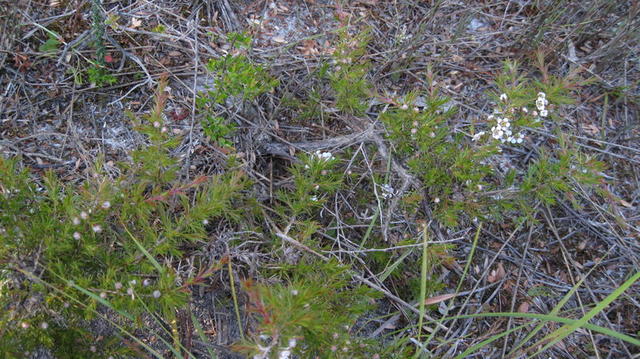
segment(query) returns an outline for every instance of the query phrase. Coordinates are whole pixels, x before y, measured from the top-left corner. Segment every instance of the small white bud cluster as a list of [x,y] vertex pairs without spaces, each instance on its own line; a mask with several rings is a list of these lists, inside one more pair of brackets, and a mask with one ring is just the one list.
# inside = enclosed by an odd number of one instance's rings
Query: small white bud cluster
[[[520,132],[514,135],[511,128],[511,121],[508,117],[496,118],[496,125],[491,128],[491,134],[494,139],[499,140],[503,143],[512,143],[510,144],[522,143],[524,139],[524,133]],[[495,118],[493,115],[489,115],[489,120],[493,120]]]
[[334,159],[334,157],[332,153],[330,152],[322,152],[318,150],[314,153],[314,157],[320,160],[325,161],[330,161]]
[[549,103],[549,102],[546,98],[546,94],[543,92],[539,92],[536,101],[536,108],[538,109],[540,117],[547,117],[548,115],[548,111],[546,107]]
[[[312,159],[322,162],[326,162],[334,160],[335,158],[331,152],[323,152],[318,150],[312,155]],[[309,169],[310,168],[309,164],[305,165],[305,169]]]
[[395,190],[391,185],[387,184],[383,184],[380,186],[382,189],[382,196],[385,200],[386,199],[393,197],[395,194]]
[[485,135],[485,131],[481,131],[473,135],[472,140],[472,141],[476,142],[480,140],[481,137]]
[[296,338],[291,338],[288,343],[287,347],[280,348],[278,355],[278,359],[289,359],[291,355],[292,351],[292,349],[296,346],[297,342]]

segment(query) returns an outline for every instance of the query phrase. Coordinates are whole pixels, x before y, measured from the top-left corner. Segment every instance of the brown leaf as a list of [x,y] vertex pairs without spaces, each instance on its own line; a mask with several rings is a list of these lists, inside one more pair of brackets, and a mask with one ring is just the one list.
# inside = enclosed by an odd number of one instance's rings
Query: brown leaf
[[584,240],[580,242],[578,246],[578,249],[582,251],[583,250],[585,249],[587,245],[587,241],[585,240]]
[[600,131],[600,129],[596,126],[593,124],[584,124],[586,125],[582,125],[584,131],[591,135],[595,135],[599,133]]
[[452,298],[456,297],[456,294],[442,294],[444,295],[433,296],[435,297],[427,298],[425,301],[425,305],[435,304]]
[[619,200],[620,204],[621,204],[625,207],[630,208],[634,206],[630,203],[622,199]]
[[496,269],[492,270],[490,274],[487,278],[487,280],[491,283],[493,283],[501,280],[505,277],[506,273],[504,268],[502,262],[499,262]]
[[528,312],[530,307],[530,303],[526,301],[524,302],[522,302],[518,307],[518,312],[522,313],[526,313]]

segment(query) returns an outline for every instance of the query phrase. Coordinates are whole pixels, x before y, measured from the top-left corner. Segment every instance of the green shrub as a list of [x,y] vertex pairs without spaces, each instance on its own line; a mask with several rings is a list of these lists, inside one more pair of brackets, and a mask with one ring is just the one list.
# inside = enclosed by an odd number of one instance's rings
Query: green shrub
[[218,59],[211,59],[206,66],[213,78],[213,84],[211,89],[201,92],[197,99],[197,107],[204,116],[202,123],[205,134],[214,142],[224,147],[231,147],[232,143],[227,137],[235,131],[235,126],[224,119],[215,107],[219,105],[225,105],[228,99],[237,103],[254,100],[258,96],[270,91],[278,85],[278,81],[271,76],[263,66],[253,64],[250,60],[247,53],[251,43],[251,38],[243,34],[233,33],[228,35],[228,39],[232,42],[233,47],[232,52]]
[[[64,184],[52,173],[47,173],[40,186],[26,169],[20,169],[16,160],[0,158],[0,229],[0,306],[3,310],[0,316],[0,348],[11,357],[40,346],[63,350],[65,343],[83,346],[96,340],[87,329],[86,320],[92,320],[109,308],[113,320],[125,320],[125,327],[138,327],[144,314],[157,313],[169,324],[175,319],[176,310],[185,306],[189,299],[188,290],[190,279],[179,276],[173,268],[172,258],[181,258],[183,244],[206,239],[206,224],[213,219],[240,220],[247,204],[242,193],[249,183],[241,171],[230,170],[224,175],[201,177],[183,183],[177,177],[178,161],[169,155],[169,149],[179,143],[179,139],[170,135],[163,125],[161,113],[164,107],[163,85],[160,85],[154,112],[136,126],[147,137],[150,145],[133,152],[133,164],[121,167],[122,175],[116,178],[107,177],[100,161],[91,172],[91,178],[79,184]],[[61,328],[82,332],[74,343]]]
[[289,277],[287,283],[261,284],[245,283],[251,302],[251,309],[260,319],[257,331],[250,341],[236,345],[237,349],[256,358],[283,358],[286,351],[307,358],[367,358],[376,347],[352,334],[353,329],[352,325],[360,315],[371,309],[371,300],[378,296],[367,287],[350,284],[351,275],[344,266],[334,261],[326,262],[311,261],[293,266],[284,274]]

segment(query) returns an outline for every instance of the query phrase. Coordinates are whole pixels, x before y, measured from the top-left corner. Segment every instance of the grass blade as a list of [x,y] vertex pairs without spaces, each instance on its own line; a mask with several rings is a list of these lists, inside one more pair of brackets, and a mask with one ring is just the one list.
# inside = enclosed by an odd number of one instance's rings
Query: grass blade
[[[536,353],[539,353],[545,350],[574,332],[579,328],[583,327],[587,327],[588,321],[600,313],[610,304],[621,295],[640,278],[640,271],[631,277],[588,312],[580,319],[567,324],[551,333],[528,349],[548,341],[548,343]],[[636,340],[635,345],[640,345],[640,340]],[[621,336],[622,336],[622,333],[613,332]],[[620,340],[619,336],[612,335]]]

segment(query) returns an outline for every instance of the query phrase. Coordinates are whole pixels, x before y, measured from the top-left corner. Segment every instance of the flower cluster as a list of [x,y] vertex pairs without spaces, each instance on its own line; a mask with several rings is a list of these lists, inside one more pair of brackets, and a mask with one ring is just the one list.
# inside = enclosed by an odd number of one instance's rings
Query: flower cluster
[[[277,349],[277,359],[288,359],[291,357],[293,349],[297,344],[297,340],[295,338],[291,338],[286,346]],[[253,359],[265,359],[269,358],[274,346],[277,345],[277,341],[272,340],[270,344],[266,346],[258,345],[259,352],[253,356]],[[264,341],[265,341],[271,338],[267,335],[263,334],[258,337]]]
[[380,186],[383,192],[382,191],[382,196],[385,200],[386,199],[393,197],[395,195],[395,191],[393,187],[391,185],[387,184],[380,185]]
[[548,115],[548,111],[546,107],[549,103],[549,102],[546,98],[546,94],[543,92],[539,92],[535,103],[536,107],[539,112],[540,117],[547,117]]
[[510,144],[522,143],[525,135],[521,132],[514,134],[511,128],[511,120],[506,117],[498,118],[496,119],[494,115],[490,115],[488,119],[491,121],[496,120],[496,125],[491,128],[491,135],[494,139],[499,140],[503,143],[512,143]]
[[326,162],[333,160],[334,158],[333,154],[330,152],[322,152],[318,150],[318,151],[315,152],[314,155],[315,158],[323,161],[328,161]]
[[[335,158],[331,152],[322,152],[318,150],[311,157],[312,160],[322,163],[323,162],[329,162],[335,159]],[[307,163],[304,168],[307,169],[312,168]]]
[[[502,143],[515,144],[519,144],[524,142],[525,135],[523,131],[516,131],[513,126],[512,122],[517,121],[521,118],[529,118],[533,116],[533,122],[539,122],[541,118],[549,116],[549,111],[547,107],[549,103],[544,92],[538,92],[535,104],[535,109],[531,113],[527,107],[518,108],[512,107],[508,104],[508,96],[504,93],[499,96],[501,102],[505,102],[506,108],[502,107],[500,110],[496,109],[493,114],[488,116],[488,121],[495,124],[491,128],[490,135],[494,140],[498,140]],[[472,141],[478,141],[487,133],[481,130],[472,136]]]

